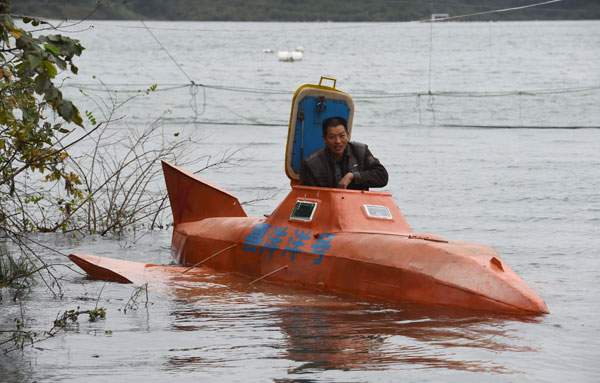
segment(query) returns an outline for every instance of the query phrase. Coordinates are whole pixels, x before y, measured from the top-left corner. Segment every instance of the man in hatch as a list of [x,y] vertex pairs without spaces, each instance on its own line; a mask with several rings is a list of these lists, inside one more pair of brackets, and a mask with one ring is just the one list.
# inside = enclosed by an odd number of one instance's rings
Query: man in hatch
[[371,187],[384,187],[388,180],[388,173],[381,163],[374,157],[365,144],[354,142],[349,142],[347,123],[343,117],[331,117],[324,120],[322,126],[323,139],[325,146],[306,157],[303,163],[300,179],[302,185],[360,190],[367,190]]

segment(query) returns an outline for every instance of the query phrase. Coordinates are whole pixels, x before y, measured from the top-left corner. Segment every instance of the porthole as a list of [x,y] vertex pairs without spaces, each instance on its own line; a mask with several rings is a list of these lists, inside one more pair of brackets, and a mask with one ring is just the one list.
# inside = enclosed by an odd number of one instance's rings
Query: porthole
[[312,219],[316,210],[317,204],[316,202],[304,201],[297,201],[294,208],[290,218],[292,219],[310,222]]
[[372,218],[385,219],[393,219],[392,215],[388,207],[384,206],[377,205],[373,205],[365,204],[363,206],[368,217]]

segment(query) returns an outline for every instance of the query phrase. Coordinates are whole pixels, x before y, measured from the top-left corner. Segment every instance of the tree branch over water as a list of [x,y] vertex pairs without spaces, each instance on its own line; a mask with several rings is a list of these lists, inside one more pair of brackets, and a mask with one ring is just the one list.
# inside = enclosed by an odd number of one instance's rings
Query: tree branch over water
[[[104,309],[84,310],[67,310],[57,318],[52,329],[44,333],[44,337],[35,339],[36,332],[27,330],[21,297],[39,280],[56,299],[62,299],[61,275],[53,268],[59,264],[50,260],[48,254],[58,251],[34,239],[32,233],[49,232],[112,235],[118,237],[130,231],[170,227],[171,216],[166,207],[166,192],[162,178],[161,159],[184,166],[196,164],[207,159],[203,169],[233,165],[237,160],[236,151],[214,160],[209,156],[194,158],[194,148],[200,143],[188,133],[172,133],[165,130],[163,113],[149,124],[129,126],[121,108],[139,97],[150,96],[156,85],[125,98],[105,88],[101,94],[80,94],[97,107],[94,112],[85,111],[85,123],[76,106],[61,95],[60,74],[67,71],[77,75],[78,69],[72,60],[85,50],[78,41],[57,34],[45,36],[38,30],[24,30],[14,22],[6,1],[0,1],[0,89],[0,240],[0,304],[5,290],[9,291],[22,310],[14,330],[0,329],[0,333],[10,333],[11,337],[0,339],[0,346],[12,342],[14,346],[10,350],[22,348],[54,335],[81,314],[87,314],[94,320],[104,317]],[[21,23],[27,27],[57,30],[49,22],[25,16]],[[95,115],[103,118],[97,123]],[[77,126],[67,129],[69,123]]]

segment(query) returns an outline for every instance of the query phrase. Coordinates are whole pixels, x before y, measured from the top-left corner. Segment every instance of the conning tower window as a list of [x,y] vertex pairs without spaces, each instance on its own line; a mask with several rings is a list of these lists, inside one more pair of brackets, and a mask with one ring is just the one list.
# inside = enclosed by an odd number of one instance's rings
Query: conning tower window
[[392,215],[388,207],[384,206],[376,205],[372,205],[366,204],[364,205],[363,206],[365,211],[368,217],[382,219],[393,219]]
[[291,219],[299,220],[308,222],[312,220],[315,211],[317,206],[317,202],[303,201],[297,201],[295,205],[294,209],[291,215]]

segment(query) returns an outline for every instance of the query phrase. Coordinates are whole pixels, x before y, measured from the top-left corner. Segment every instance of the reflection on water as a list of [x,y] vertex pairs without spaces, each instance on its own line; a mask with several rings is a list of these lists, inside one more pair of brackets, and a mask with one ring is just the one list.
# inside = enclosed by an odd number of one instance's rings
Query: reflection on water
[[[233,347],[229,342],[208,344],[201,347],[170,349],[166,369],[211,367],[217,368],[230,362],[232,350],[242,360],[260,349],[271,350],[263,357],[290,360],[299,364],[289,370],[289,374],[303,374],[326,370],[382,370],[393,366],[397,368],[442,369],[477,372],[508,373],[520,373],[494,360],[498,352],[524,353],[537,352],[536,346],[519,339],[510,327],[514,323],[539,323],[541,317],[504,314],[410,304],[400,304],[377,301],[355,301],[356,297],[325,295],[314,291],[264,283],[259,287],[248,286],[249,278],[225,274],[214,274],[204,277],[176,277],[177,283],[169,292],[184,306],[171,312],[173,331],[208,332],[231,334],[235,333],[250,341]],[[226,360],[221,357],[224,353],[229,354]]]

